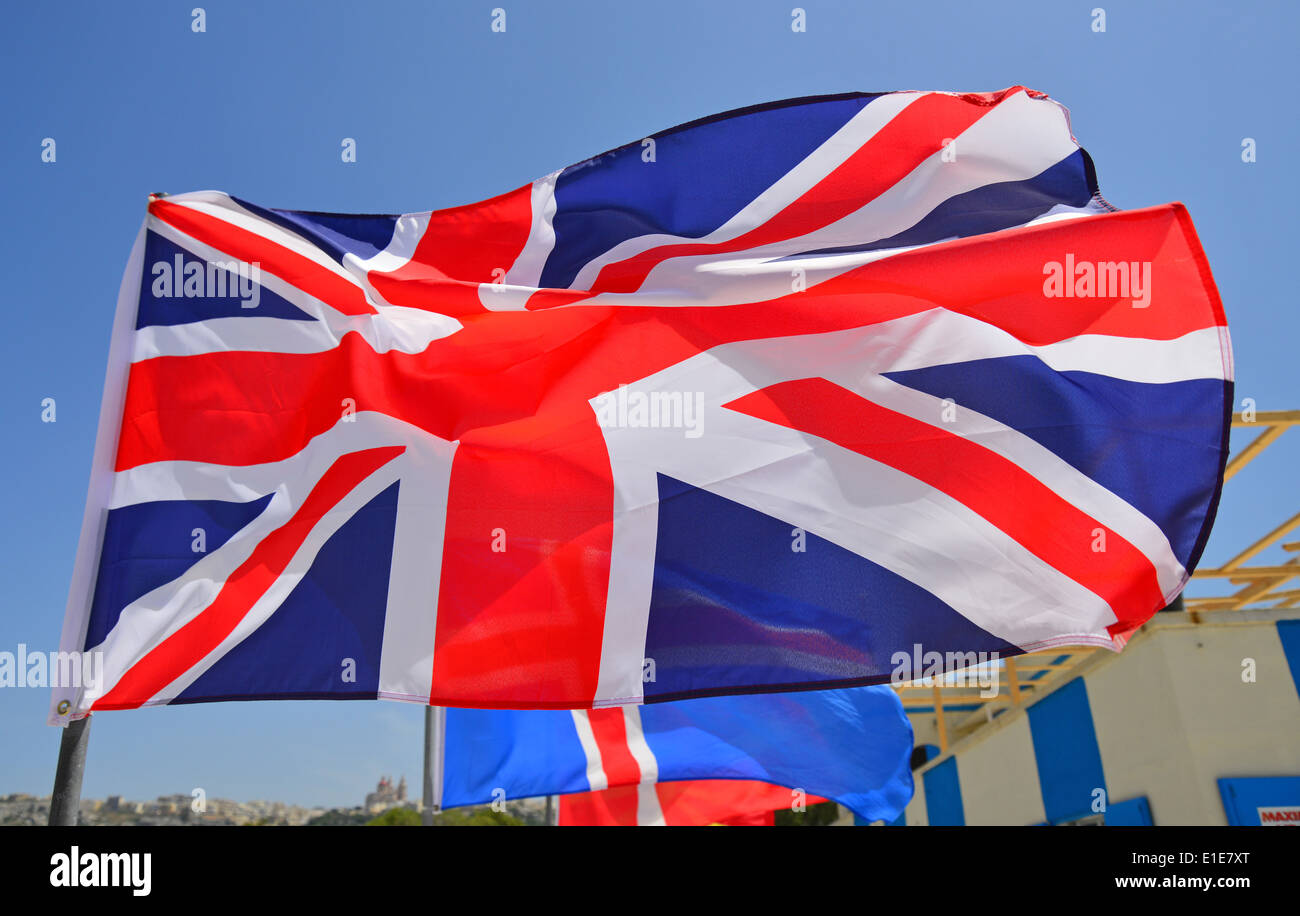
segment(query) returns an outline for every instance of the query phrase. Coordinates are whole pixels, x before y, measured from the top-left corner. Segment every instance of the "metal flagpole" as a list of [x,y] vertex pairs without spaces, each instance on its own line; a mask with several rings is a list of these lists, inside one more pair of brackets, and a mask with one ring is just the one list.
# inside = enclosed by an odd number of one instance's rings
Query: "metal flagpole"
[[78,820],[81,789],[87,750],[90,721],[90,715],[74,720],[63,728],[48,821],[48,826],[75,826]]
[[431,827],[434,822],[434,815],[441,810],[441,799],[443,772],[443,742],[445,727],[445,708],[426,705],[424,721],[424,756],[422,812],[422,825]]
[[426,705],[424,709],[424,752],[422,802],[421,806],[422,814],[422,825],[427,826],[433,826],[433,780],[432,761],[435,751],[434,718],[432,706]]

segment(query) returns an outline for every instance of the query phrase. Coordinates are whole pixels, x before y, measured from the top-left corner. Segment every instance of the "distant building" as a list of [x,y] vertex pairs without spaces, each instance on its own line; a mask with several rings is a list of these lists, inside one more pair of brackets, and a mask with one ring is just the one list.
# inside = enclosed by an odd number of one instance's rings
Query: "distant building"
[[368,812],[379,813],[394,807],[407,805],[407,784],[403,775],[395,787],[389,776],[381,776],[374,792],[367,794],[363,808]]

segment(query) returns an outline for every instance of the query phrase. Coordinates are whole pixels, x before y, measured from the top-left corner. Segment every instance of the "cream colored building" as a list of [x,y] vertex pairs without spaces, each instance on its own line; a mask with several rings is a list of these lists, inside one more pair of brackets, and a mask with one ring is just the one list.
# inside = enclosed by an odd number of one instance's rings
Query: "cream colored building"
[[1014,663],[1018,702],[957,704],[942,702],[944,739],[936,710],[914,702],[907,707],[920,746],[938,754],[915,770],[916,793],[904,816],[906,824],[1016,825],[1082,823],[1176,825],[1300,824],[1300,608],[1159,613],[1135,635],[1121,654],[1096,651],[1057,677],[1049,676],[1073,655],[1063,649],[1056,667],[1049,651],[1037,668],[1022,657]]

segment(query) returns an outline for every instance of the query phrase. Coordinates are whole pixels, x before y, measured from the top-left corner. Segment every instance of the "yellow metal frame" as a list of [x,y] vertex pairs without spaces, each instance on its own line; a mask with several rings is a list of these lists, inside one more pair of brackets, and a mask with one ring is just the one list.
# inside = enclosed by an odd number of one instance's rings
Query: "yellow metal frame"
[[[906,710],[935,712],[941,753],[946,752],[951,743],[967,736],[992,719],[997,707],[1017,706],[1061,682],[1091,658],[1108,650],[1088,647],[1045,650],[1006,659],[996,695],[981,697],[979,687],[929,686],[913,683],[894,687]],[[1300,527],[1299,512],[1218,568],[1196,569],[1194,579],[1226,579],[1240,590],[1225,596],[1184,598],[1184,606],[1195,623],[1198,611],[1247,610],[1252,603],[1258,607],[1285,608],[1300,606],[1300,587],[1278,590],[1300,575],[1300,540],[1281,544],[1284,550],[1299,554],[1281,565],[1245,566],[1248,561]],[[1232,428],[1255,427],[1261,432],[1228,462],[1223,475],[1226,483],[1292,427],[1300,424],[1300,410],[1257,412],[1248,420],[1241,414],[1233,415]]]
[[[1246,567],[1245,563],[1267,548],[1280,541],[1300,525],[1299,512],[1217,569],[1198,569],[1192,574],[1195,579],[1228,578],[1229,584],[1243,587],[1229,596],[1186,598],[1185,605],[1189,611],[1210,610],[1241,610],[1253,602],[1276,601],[1268,607],[1294,607],[1300,600],[1300,593],[1293,589],[1282,593],[1275,590],[1300,574],[1300,556],[1292,558],[1281,565]],[[1261,427],[1261,432],[1227,464],[1224,481],[1229,479],[1276,441],[1292,426],[1300,425],[1300,411],[1255,412],[1249,421],[1240,414],[1233,415],[1233,428]],[[1292,552],[1300,551],[1300,541],[1282,544],[1283,549]]]

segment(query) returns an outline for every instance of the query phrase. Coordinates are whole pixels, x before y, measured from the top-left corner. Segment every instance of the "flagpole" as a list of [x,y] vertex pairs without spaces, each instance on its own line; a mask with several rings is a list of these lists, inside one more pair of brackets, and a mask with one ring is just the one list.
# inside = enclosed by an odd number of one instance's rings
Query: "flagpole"
[[445,727],[445,708],[429,705],[425,707],[424,724],[424,752],[422,808],[422,825],[431,827],[434,822],[434,815],[441,810],[442,774],[443,770],[443,735]]
[[88,743],[90,714],[73,721],[63,728],[48,820],[48,826],[75,826],[78,821],[80,797]]
[[427,826],[433,826],[433,786],[432,761],[435,740],[434,733],[433,707],[427,704],[424,708],[424,749],[422,803],[421,807],[422,815],[422,825]]

